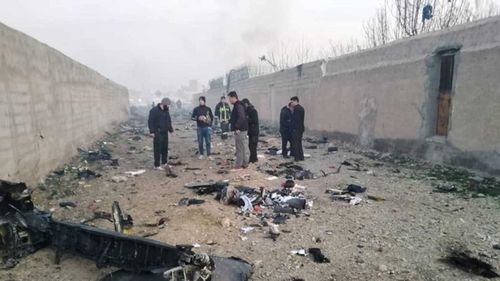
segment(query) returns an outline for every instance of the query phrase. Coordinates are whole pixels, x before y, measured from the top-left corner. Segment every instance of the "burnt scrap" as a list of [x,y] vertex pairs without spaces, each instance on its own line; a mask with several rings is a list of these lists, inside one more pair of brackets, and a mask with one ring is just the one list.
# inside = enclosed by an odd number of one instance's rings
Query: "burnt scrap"
[[55,260],[57,264],[63,254],[71,254],[83,257],[95,262],[97,267],[116,267],[121,270],[107,276],[103,280],[117,281],[122,280],[171,280],[194,281],[210,280],[215,281],[245,281],[251,276],[252,266],[245,261],[235,258],[213,257],[203,253],[196,253],[192,251],[192,246],[179,245],[175,246],[149,239],[122,234],[120,228],[128,224],[128,218],[122,214],[116,202],[113,208],[113,218],[117,232],[80,224],[58,221],[52,218],[50,214],[37,210],[31,200],[31,191],[22,183],[14,183],[0,180],[0,264],[4,268],[14,267],[19,259],[32,253],[41,248],[49,246],[56,250]]

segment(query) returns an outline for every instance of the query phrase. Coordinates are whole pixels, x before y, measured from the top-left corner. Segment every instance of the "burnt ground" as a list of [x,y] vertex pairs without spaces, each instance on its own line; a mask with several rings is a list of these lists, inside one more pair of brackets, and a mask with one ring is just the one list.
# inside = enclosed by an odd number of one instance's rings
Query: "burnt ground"
[[[214,135],[213,150],[218,153],[213,160],[197,160],[194,125],[187,117],[174,116],[176,131],[170,139],[171,154],[186,165],[172,167],[178,178],[167,178],[164,172],[152,170],[152,139],[140,133],[145,126],[136,121],[139,130],[121,126],[103,139],[113,158],[118,158],[119,166],[114,167],[107,161],[84,162],[79,156],[65,167],[64,176],[52,175],[42,184],[34,189],[34,202],[41,209],[52,212],[55,218],[76,222],[92,217],[95,211],[109,211],[114,200],[134,218],[133,233],[137,235],[155,234],[149,238],[172,244],[201,244],[196,250],[218,255],[240,257],[254,264],[255,270],[252,280],[284,281],[299,278],[310,281],[319,280],[487,280],[482,277],[465,272],[440,261],[453,247],[467,249],[471,255],[491,264],[496,270],[500,272],[500,251],[492,247],[500,242],[500,199],[494,196],[498,186],[492,179],[475,177],[463,171],[437,169],[420,162],[364,151],[339,143],[330,143],[340,147],[338,152],[326,153],[328,144],[318,144],[318,149],[305,149],[311,156],[302,165],[316,174],[319,178],[297,182],[306,187],[305,194],[313,203],[308,216],[302,215],[290,219],[280,226],[281,234],[276,241],[268,238],[267,227],[259,227],[260,220],[253,215],[243,217],[236,206],[226,206],[213,199],[212,195],[198,196],[183,186],[188,182],[229,179],[234,184],[273,189],[280,186],[283,179],[268,181],[268,175],[257,170],[259,165],[285,162],[278,156],[263,155],[268,146],[279,145],[278,139],[269,133],[260,139],[268,141],[260,145],[261,162],[240,173],[218,174],[217,162],[233,157],[233,139],[223,141]],[[97,269],[93,263],[78,257],[65,254],[60,265],[53,264],[54,252],[50,249],[43,249],[21,260],[15,268],[0,272],[0,280],[97,280],[113,269]],[[349,184],[356,184],[368,187],[361,204],[353,206],[341,201],[333,201],[325,191],[330,188],[342,189]],[[330,259],[330,263],[316,263],[310,258],[289,254],[292,249],[318,247]],[[86,166],[103,176],[88,180],[77,179],[73,167]],[[123,182],[112,182],[112,176],[124,176],[124,172],[146,168],[146,173]],[[182,197],[205,199],[205,204],[189,206],[176,206]],[[360,167],[343,166],[339,173],[323,177],[320,170],[333,173],[344,160]],[[99,219],[88,223],[99,227],[111,229],[113,225],[108,221]],[[245,235],[248,239],[242,241],[240,227],[254,225],[255,230]],[[59,203],[65,201],[76,202],[76,208],[61,208]],[[163,217],[169,218],[162,227],[150,226]],[[366,199],[369,194],[384,201]],[[197,171],[185,170],[186,167],[201,169]]]

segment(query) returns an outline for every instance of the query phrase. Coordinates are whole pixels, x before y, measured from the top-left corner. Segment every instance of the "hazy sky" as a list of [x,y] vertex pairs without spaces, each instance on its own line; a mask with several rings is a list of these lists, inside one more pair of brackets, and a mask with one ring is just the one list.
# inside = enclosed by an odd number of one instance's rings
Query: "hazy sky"
[[0,21],[33,37],[61,51],[74,59],[87,65],[113,80],[133,89],[149,91],[156,89],[169,89],[174,90],[191,79],[197,79],[205,85],[208,79],[221,75],[230,68],[255,59],[279,41],[304,41],[316,48],[326,47],[329,40],[341,41],[360,36],[362,32],[362,23],[374,13],[379,4],[378,0],[149,0],[0,0]]

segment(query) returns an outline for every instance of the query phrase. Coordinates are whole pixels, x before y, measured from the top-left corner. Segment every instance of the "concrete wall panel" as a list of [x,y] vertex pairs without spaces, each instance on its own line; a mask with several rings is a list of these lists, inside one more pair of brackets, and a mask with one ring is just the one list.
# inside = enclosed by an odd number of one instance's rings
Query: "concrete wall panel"
[[98,138],[114,123],[126,120],[128,116],[128,93],[127,89],[109,80],[98,73],[24,34],[0,24],[0,179],[17,180],[33,183],[75,155],[78,147],[87,145]]

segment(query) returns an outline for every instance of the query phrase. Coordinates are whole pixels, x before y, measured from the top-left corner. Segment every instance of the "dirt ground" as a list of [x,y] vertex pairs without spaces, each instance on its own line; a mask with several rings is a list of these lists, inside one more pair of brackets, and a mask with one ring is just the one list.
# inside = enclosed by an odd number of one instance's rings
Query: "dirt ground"
[[[154,232],[159,232],[150,238],[171,244],[200,244],[196,251],[225,256],[237,256],[255,265],[253,280],[283,281],[298,278],[309,281],[338,280],[487,280],[440,262],[450,248],[459,245],[500,271],[500,251],[492,247],[500,242],[500,198],[492,196],[434,192],[436,180],[409,164],[402,165],[370,158],[346,145],[332,142],[340,148],[337,153],[326,153],[328,144],[319,144],[317,149],[305,149],[310,156],[302,165],[316,174],[319,178],[297,182],[306,187],[305,195],[314,202],[308,216],[302,215],[290,219],[280,227],[282,233],[275,242],[267,236],[267,227],[257,227],[242,240],[240,228],[261,223],[256,216],[240,216],[238,207],[223,205],[209,196],[198,196],[183,186],[189,182],[228,179],[234,184],[271,189],[279,187],[284,179],[266,180],[269,176],[257,170],[258,165],[285,162],[278,156],[265,155],[264,150],[271,144],[280,145],[275,136],[268,134],[260,139],[267,140],[269,144],[260,143],[260,163],[238,173],[218,174],[217,160],[233,158],[233,138],[224,141],[215,135],[213,139],[214,160],[198,160],[196,153],[195,128],[188,118],[176,115],[174,119],[176,131],[170,138],[170,152],[187,165],[172,167],[178,178],[168,178],[163,171],[152,170],[152,139],[139,134],[140,139],[131,131],[109,134],[104,139],[114,158],[119,158],[119,166],[113,167],[101,161],[87,164],[91,169],[101,174],[99,178],[84,181],[65,179],[35,187],[33,200],[40,209],[53,212],[54,218],[76,222],[92,217],[93,211],[110,211],[113,201],[118,201],[123,209],[134,218],[133,233],[139,235]],[[98,280],[113,269],[98,269],[91,261],[65,254],[60,265],[53,264],[54,252],[50,249],[43,249],[21,260],[15,268],[0,272],[0,280],[40,280]],[[349,184],[357,184],[368,187],[362,203],[355,206],[339,201],[333,201],[325,191],[330,188],[344,188]],[[315,263],[311,258],[289,254],[291,250],[318,247],[330,259],[330,263]],[[360,172],[343,166],[339,173],[323,177],[321,171],[332,172],[345,160],[361,164]],[[114,176],[123,176],[125,171],[147,169],[146,173],[117,183],[110,180]],[[190,206],[176,206],[182,197],[205,199],[205,204]],[[163,217],[169,217],[163,228],[144,226],[149,222],[154,222]],[[111,229],[113,224],[104,220],[95,220],[89,224]],[[59,207],[61,201],[74,201],[78,207],[70,209]],[[67,169],[85,164],[77,156]],[[368,200],[367,195],[382,198],[386,201]],[[202,169],[198,171],[185,170],[186,167]],[[230,226],[221,222],[229,218]]]

